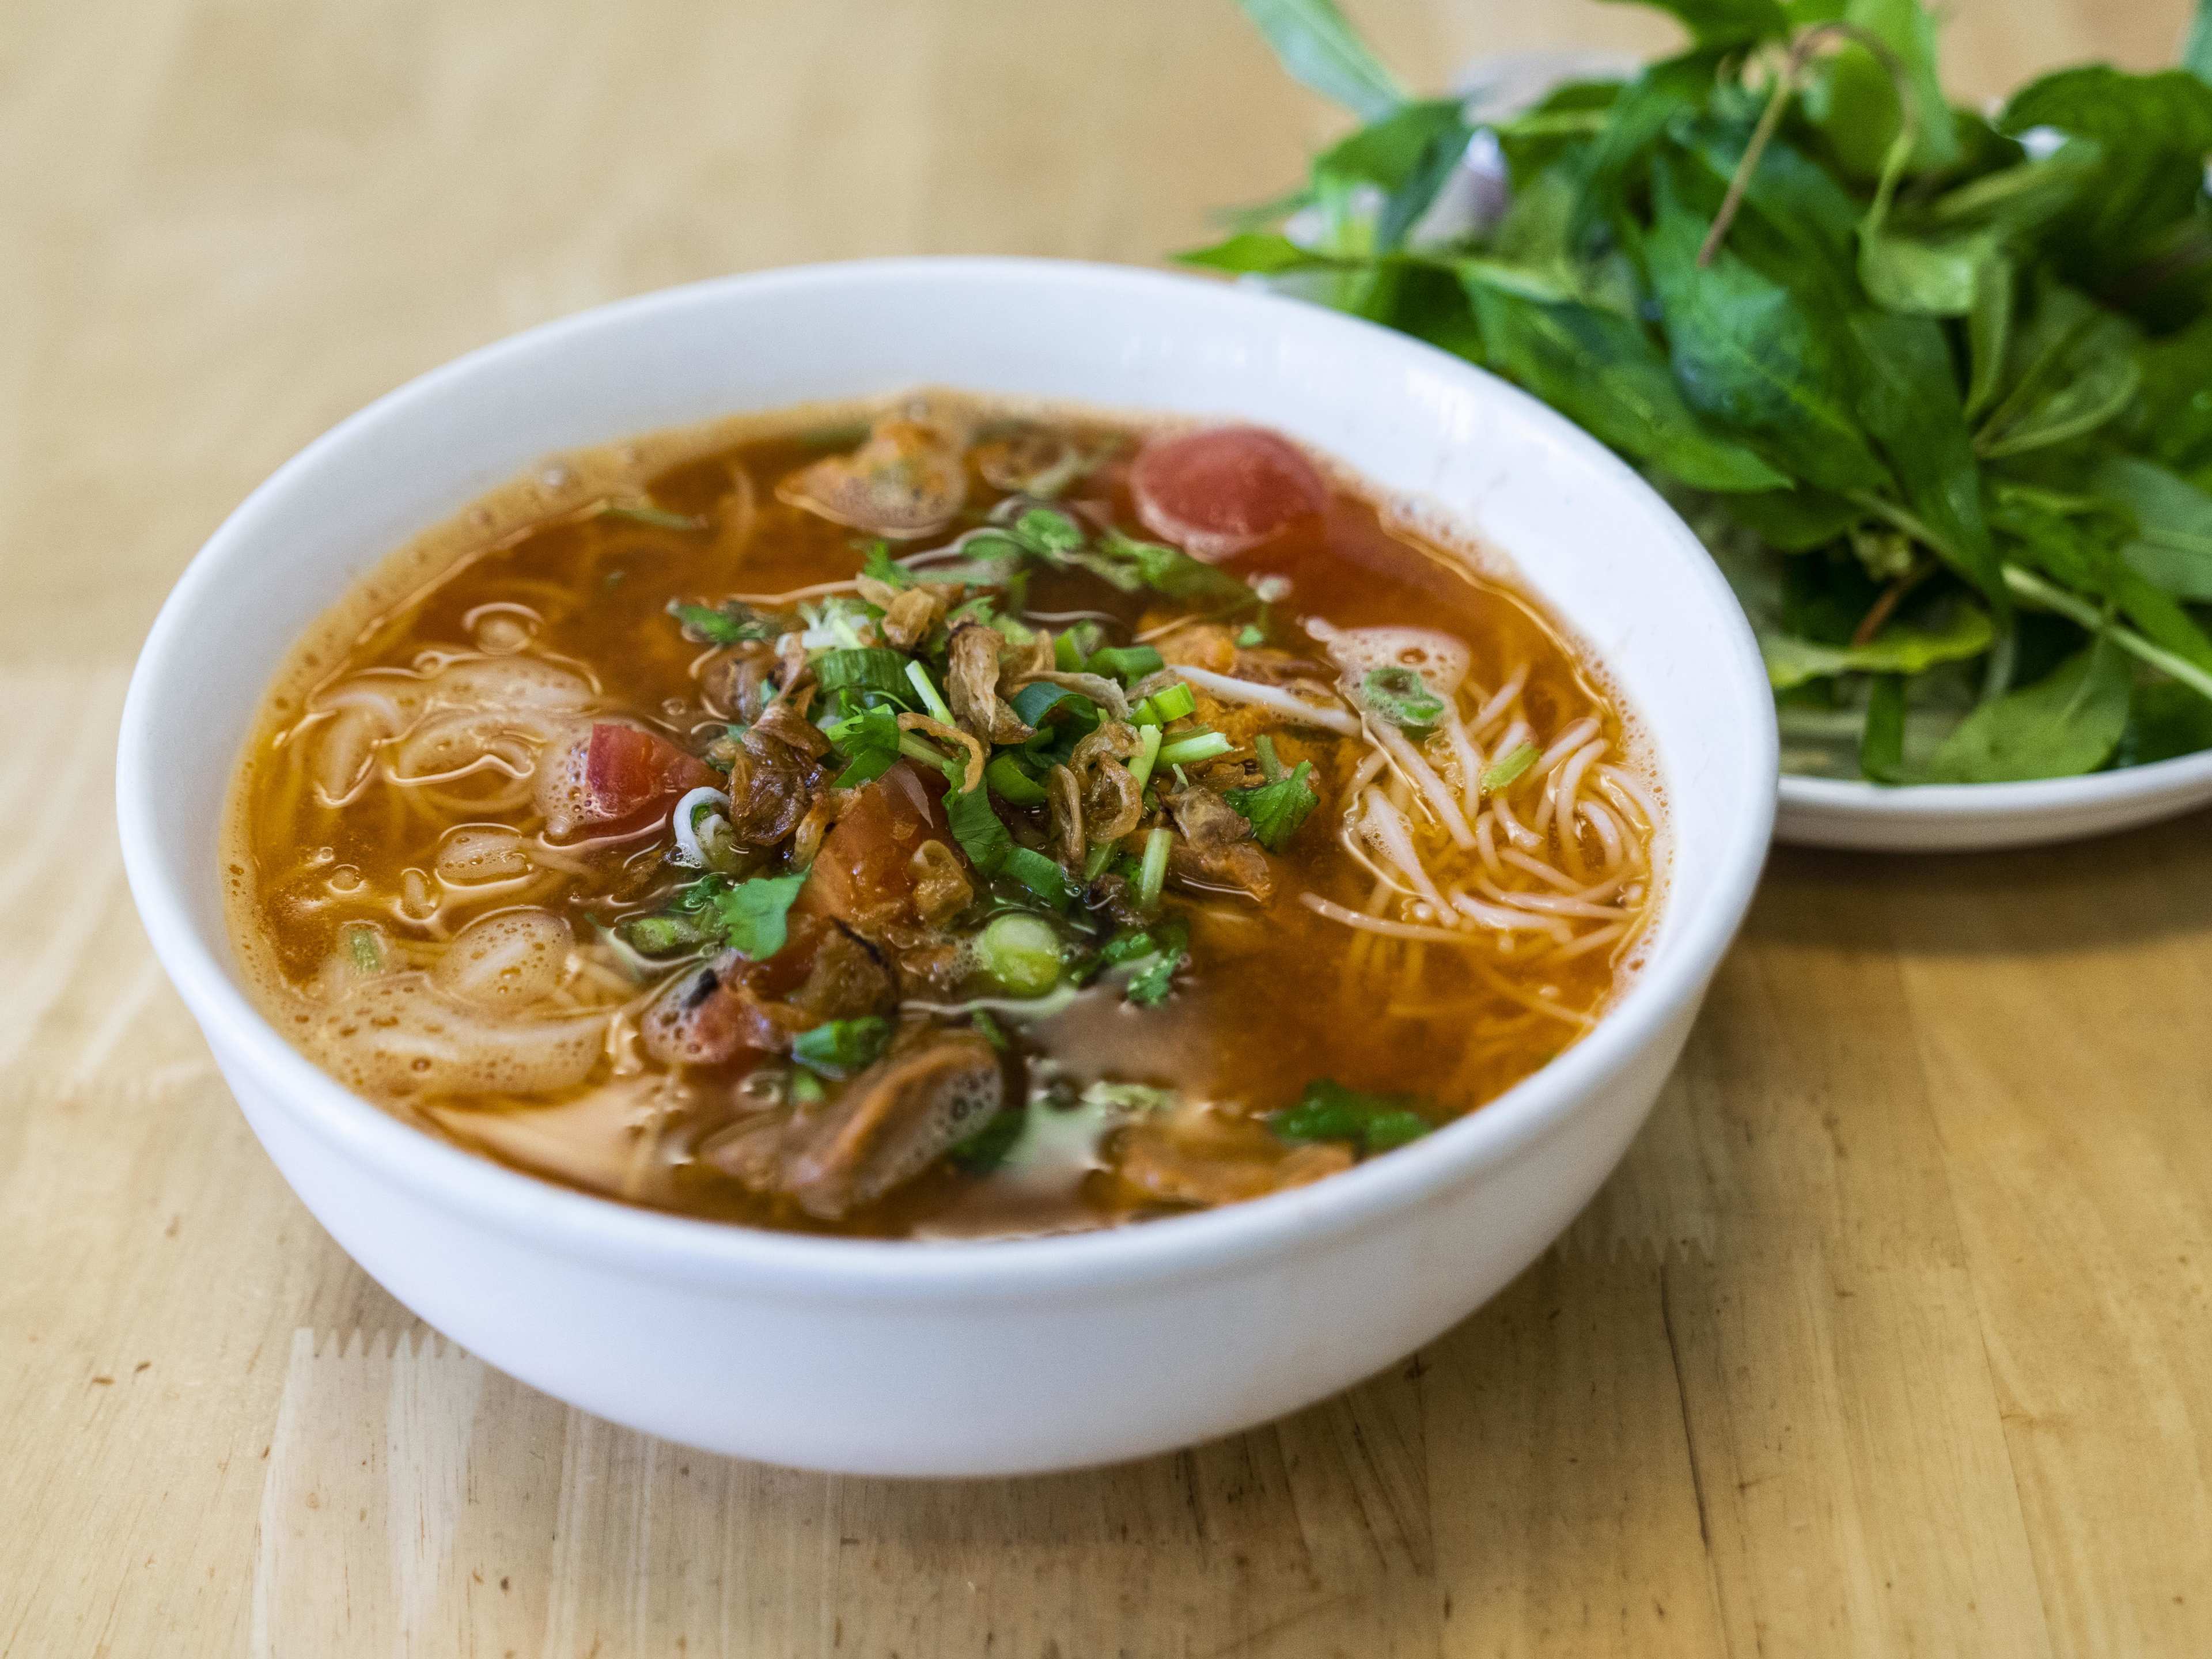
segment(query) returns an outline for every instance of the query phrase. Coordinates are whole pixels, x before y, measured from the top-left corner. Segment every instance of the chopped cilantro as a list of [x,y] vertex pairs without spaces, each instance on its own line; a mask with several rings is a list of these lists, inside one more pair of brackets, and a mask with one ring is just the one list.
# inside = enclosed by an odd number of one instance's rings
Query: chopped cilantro
[[983,1176],[1000,1167],[1021,1136],[1028,1121],[1025,1105],[1000,1109],[969,1136],[954,1145],[946,1154],[951,1162],[963,1173]]
[[671,602],[667,611],[690,633],[709,643],[726,646],[749,641],[773,639],[783,631],[781,623],[756,615],[747,608],[733,602],[717,609],[696,604]]
[[1272,738],[1263,734],[1255,742],[1265,782],[1254,787],[1227,792],[1227,803],[1252,823],[1256,839],[1269,851],[1280,851],[1318,804],[1318,795],[1310,787],[1311,763],[1303,761],[1286,773],[1275,753]]
[[844,1079],[866,1068],[882,1054],[891,1038],[891,1023],[882,1016],[869,1016],[831,1020],[799,1034],[793,1041],[792,1057],[813,1071],[833,1079]]
[[781,876],[753,878],[713,894],[699,908],[705,921],[728,946],[751,961],[766,960],[781,950],[787,938],[787,915],[805,879],[805,872]]
[[1269,1115],[1270,1126],[1283,1140],[1302,1143],[1331,1140],[1351,1141],[1363,1156],[1389,1151],[1421,1137],[1435,1127],[1428,1114],[1410,1097],[1378,1095],[1357,1091],[1327,1078],[1310,1081],[1297,1103]]
[[848,763],[835,780],[834,787],[854,788],[879,777],[900,758],[902,734],[896,708],[887,705],[860,709],[827,728],[824,735]]
[[867,544],[861,574],[890,586],[902,589],[912,586],[915,579],[913,574],[891,557],[887,544],[878,540]]

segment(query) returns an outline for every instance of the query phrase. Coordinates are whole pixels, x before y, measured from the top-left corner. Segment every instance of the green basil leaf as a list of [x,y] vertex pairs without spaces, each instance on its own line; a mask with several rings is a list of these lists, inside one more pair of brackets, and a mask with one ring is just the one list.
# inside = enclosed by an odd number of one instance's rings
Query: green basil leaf
[[1665,359],[1641,325],[1631,318],[1577,303],[1544,304],[1495,285],[1487,271],[1467,264],[1461,267],[1492,366],[1615,448],[1692,487],[1724,492],[1775,489],[1792,482],[1753,452],[1717,433],[1686,404]]
[[1926,768],[1924,781],[1978,783],[2072,776],[2096,771],[2111,757],[2126,725],[2130,713],[2131,676],[2125,653],[2107,637],[2069,659],[2043,680],[1980,705],[1940,746]]
[[1340,268],[1342,262],[1301,246],[1278,233],[1244,232],[1234,234],[1216,244],[1175,254],[1178,262],[1237,275],[1252,274],[1273,276],[1302,270]]
[[1904,750],[1905,714],[1905,681],[1901,675],[1881,675],[1873,680],[1865,715],[1859,756],[1861,773],[1875,782],[1895,784],[1905,781]]
[[1777,0],[1625,0],[1632,3],[1649,3],[1675,16],[1701,46],[1740,46],[1788,34],[1791,22]]
[[1402,87],[1358,37],[1332,0],[1240,0],[1240,3],[1292,77],[1367,122],[1377,121],[1407,100]]
[[2170,471],[2140,457],[2115,454],[2102,459],[2091,477],[2094,489],[2123,505],[2133,514],[2138,531],[2123,550],[2126,563],[2140,576],[2174,599],[2197,603],[2212,602],[2212,495]]
[[1759,637],[1771,684],[1778,690],[1786,690],[1814,679],[1850,672],[1915,675],[1939,663],[1974,658],[1991,648],[1996,631],[1986,612],[1963,602],[1950,607],[1947,615],[1934,623],[1889,623],[1864,645],[1826,645],[1776,631],[1760,629]]
[[1965,419],[1950,349],[1939,325],[1928,319],[1863,311],[1847,320],[1861,357],[1856,405],[1861,419],[1902,486],[1905,500],[1934,538],[1935,551],[1984,593],[2001,616],[2010,605],[1983,510],[1979,468]]
[[2004,390],[1975,436],[1976,448],[1984,459],[1994,459],[2053,447],[2087,435],[2114,421],[2130,408],[2142,381],[2136,331],[2126,319],[2098,306],[2079,293],[2052,282],[2038,285],[2033,311],[2016,334],[2008,356]]
[[2145,764],[2212,749],[2212,702],[2191,688],[2168,679],[2144,680],[2135,687],[2127,733],[2124,735],[2118,763],[2124,764]]
[[1753,441],[1802,477],[1837,493],[1886,486],[1890,476],[1867,441],[1854,410],[1850,359],[1831,319],[1723,247],[1707,267],[1697,264],[1708,228],[1698,216],[1666,204],[1645,246],[1647,262],[1666,322],[1674,380],[1686,403],[1727,430]]

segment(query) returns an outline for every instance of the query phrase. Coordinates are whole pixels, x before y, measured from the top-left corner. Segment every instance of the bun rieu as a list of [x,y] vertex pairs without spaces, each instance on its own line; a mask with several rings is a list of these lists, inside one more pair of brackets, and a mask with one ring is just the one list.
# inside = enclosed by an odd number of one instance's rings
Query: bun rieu
[[304,642],[271,695],[232,797],[228,872],[233,934],[264,1008],[300,1047],[347,1085],[446,1139],[545,1177],[630,1202],[755,1224],[886,1237],[1003,1237],[1091,1228],[1258,1197],[1384,1154],[1498,1095],[1587,1030],[1627,968],[1653,903],[1658,803],[1628,760],[1621,711],[1532,604],[1409,529],[1279,437],[1249,427],[1148,429],[935,393],[833,418],[815,411],[652,440],[564,460],[395,557]]

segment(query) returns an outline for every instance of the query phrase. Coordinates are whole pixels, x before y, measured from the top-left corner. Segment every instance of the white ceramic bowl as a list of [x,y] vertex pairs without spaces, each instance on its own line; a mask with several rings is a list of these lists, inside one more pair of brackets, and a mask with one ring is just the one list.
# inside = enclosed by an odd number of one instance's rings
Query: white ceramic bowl
[[1998,784],[1920,786],[1887,788],[1865,781],[1784,775],[1780,781],[1777,839],[1793,845],[1897,852],[1990,850],[2059,842],[2155,823],[2212,804],[2212,750],[2153,763],[2076,777]]
[[[158,618],[130,690],[119,750],[119,825],[131,884],[152,939],[262,1142],[303,1202],[366,1271],[430,1323],[502,1370],[604,1417],[700,1447],[784,1463],[862,1473],[976,1475],[1120,1460],[1231,1431],[1296,1408],[1374,1372],[1462,1318],[1532,1260],[1584,1204],[1626,1147],[1674,1061],[1758,877],[1771,825],[1777,740],[1758,653],[1726,587],[1686,528],[1601,446],[1521,393],[1440,352],[1341,315],[1193,278],[1044,261],[907,260],[781,271],[656,294],[578,315],[482,350],[400,389],[319,440],[258,489],[201,550]],[[1106,1233],[1037,1241],[927,1245],[783,1236],[631,1209],[539,1182],[433,1140],[343,1090],[279,1037],[239,988],[222,923],[216,842],[225,787],[266,681],[292,641],[388,550],[550,453],[724,414],[927,384],[1263,421],[1479,530],[1600,655],[1641,720],[1671,805],[1672,874],[1644,969],[1589,1037],[1501,1099],[1413,1146],[1316,1185],[1238,1207]]]

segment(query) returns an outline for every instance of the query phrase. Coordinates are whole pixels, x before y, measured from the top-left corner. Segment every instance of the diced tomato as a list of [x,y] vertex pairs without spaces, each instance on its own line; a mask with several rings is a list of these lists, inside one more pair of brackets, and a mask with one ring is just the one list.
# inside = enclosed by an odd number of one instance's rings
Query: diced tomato
[[1273,433],[1251,427],[1226,427],[1152,439],[1139,453],[1130,472],[1131,487],[1139,517],[1158,535],[1202,559],[1222,559],[1254,547],[1298,519],[1323,512],[1328,501],[1328,489],[1316,470],[1296,447]]
[[592,725],[574,821],[577,828],[595,830],[619,830],[641,828],[670,808],[686,791],[717,782],[717,775],[703,763],[656,733],[628,726],[604,722]]
[[953,845],[939,797],[913,767],[902,760],[860,791],[823,841],[799,906],[862,927],[908,903],[913,892],[912,856],[923,842],[933,838]]

